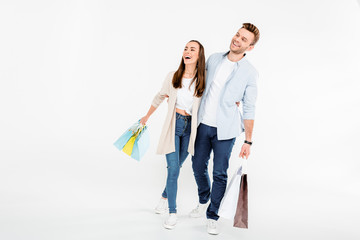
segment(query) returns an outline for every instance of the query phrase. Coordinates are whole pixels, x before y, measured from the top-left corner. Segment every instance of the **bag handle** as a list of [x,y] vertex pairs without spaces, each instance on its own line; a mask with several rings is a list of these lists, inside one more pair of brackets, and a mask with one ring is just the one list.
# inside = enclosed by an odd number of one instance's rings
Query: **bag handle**
[[248,160],[246,159],[241,159],[242,172],[243,174],[247,174],[248,170]]
[[141,129],[140,127],[135,136],[138,137],[140,137],[144,132],[147,128],[147,125],[142,125]]
[[139,132],[140,129],[140,133],[142,131],[145,126],[146,128],[146,124],[144,125],[140,123],[140,118],[136,123],[135,122],[131,128],[130,128],[133,134],[135,134]]

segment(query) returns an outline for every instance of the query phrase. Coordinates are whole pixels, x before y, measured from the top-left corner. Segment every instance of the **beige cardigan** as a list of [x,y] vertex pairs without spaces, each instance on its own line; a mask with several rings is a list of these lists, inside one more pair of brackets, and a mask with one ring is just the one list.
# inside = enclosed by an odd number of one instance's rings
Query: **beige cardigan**
[[[176,113],[176,109],[177,89],[174,88],[172,84],[172,79],[175,71],[168,74],[164,82],[160,91],[154,98],[151,104],[156,108],[162,103],[166,95],[170,96],[169,97],[168,104],[168,110],[161,134],[157,151],[157,154],[167,154],[175,151],[175,133]],[[197,129],[197,119],[198,109],[200,104],[201,98],[195,96],[193,102],[192,110],[191,129],[188,151],[191,155],[194,155],[194,147]]]

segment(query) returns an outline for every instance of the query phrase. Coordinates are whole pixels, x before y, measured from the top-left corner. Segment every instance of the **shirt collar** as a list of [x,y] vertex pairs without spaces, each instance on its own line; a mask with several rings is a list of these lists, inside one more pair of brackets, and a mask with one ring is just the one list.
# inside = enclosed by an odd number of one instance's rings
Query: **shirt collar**
[[[240,60],[236,62],[236,63],[238,67],[239,63],[243,61],[246,57],[246,53],[244,53],[243,56],[244,57]],[[228,55],[230,51],[225,52],[222,56],[223,58],[227,56]]]

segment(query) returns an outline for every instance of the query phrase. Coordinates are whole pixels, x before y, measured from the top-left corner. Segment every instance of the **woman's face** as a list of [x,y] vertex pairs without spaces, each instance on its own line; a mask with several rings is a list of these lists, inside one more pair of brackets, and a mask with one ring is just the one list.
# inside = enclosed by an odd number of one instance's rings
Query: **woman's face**
[[200,47],[198,43],[194,42],[190,42],[186,44],[183,54],[183,58],[185,65],[190,64],[197,64],[197,63],[199,56],[199,49]]

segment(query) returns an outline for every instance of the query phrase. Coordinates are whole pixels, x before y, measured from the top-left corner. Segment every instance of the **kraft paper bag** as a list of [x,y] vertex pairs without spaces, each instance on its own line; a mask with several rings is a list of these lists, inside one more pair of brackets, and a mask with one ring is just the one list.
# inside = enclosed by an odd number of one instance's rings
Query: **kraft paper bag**
[[248,228],[248,191],[247,178],[247,174],[243,174],[241,178],[240,189],[238,197],[236,212],[234,219],[234,227],[243,228]]

